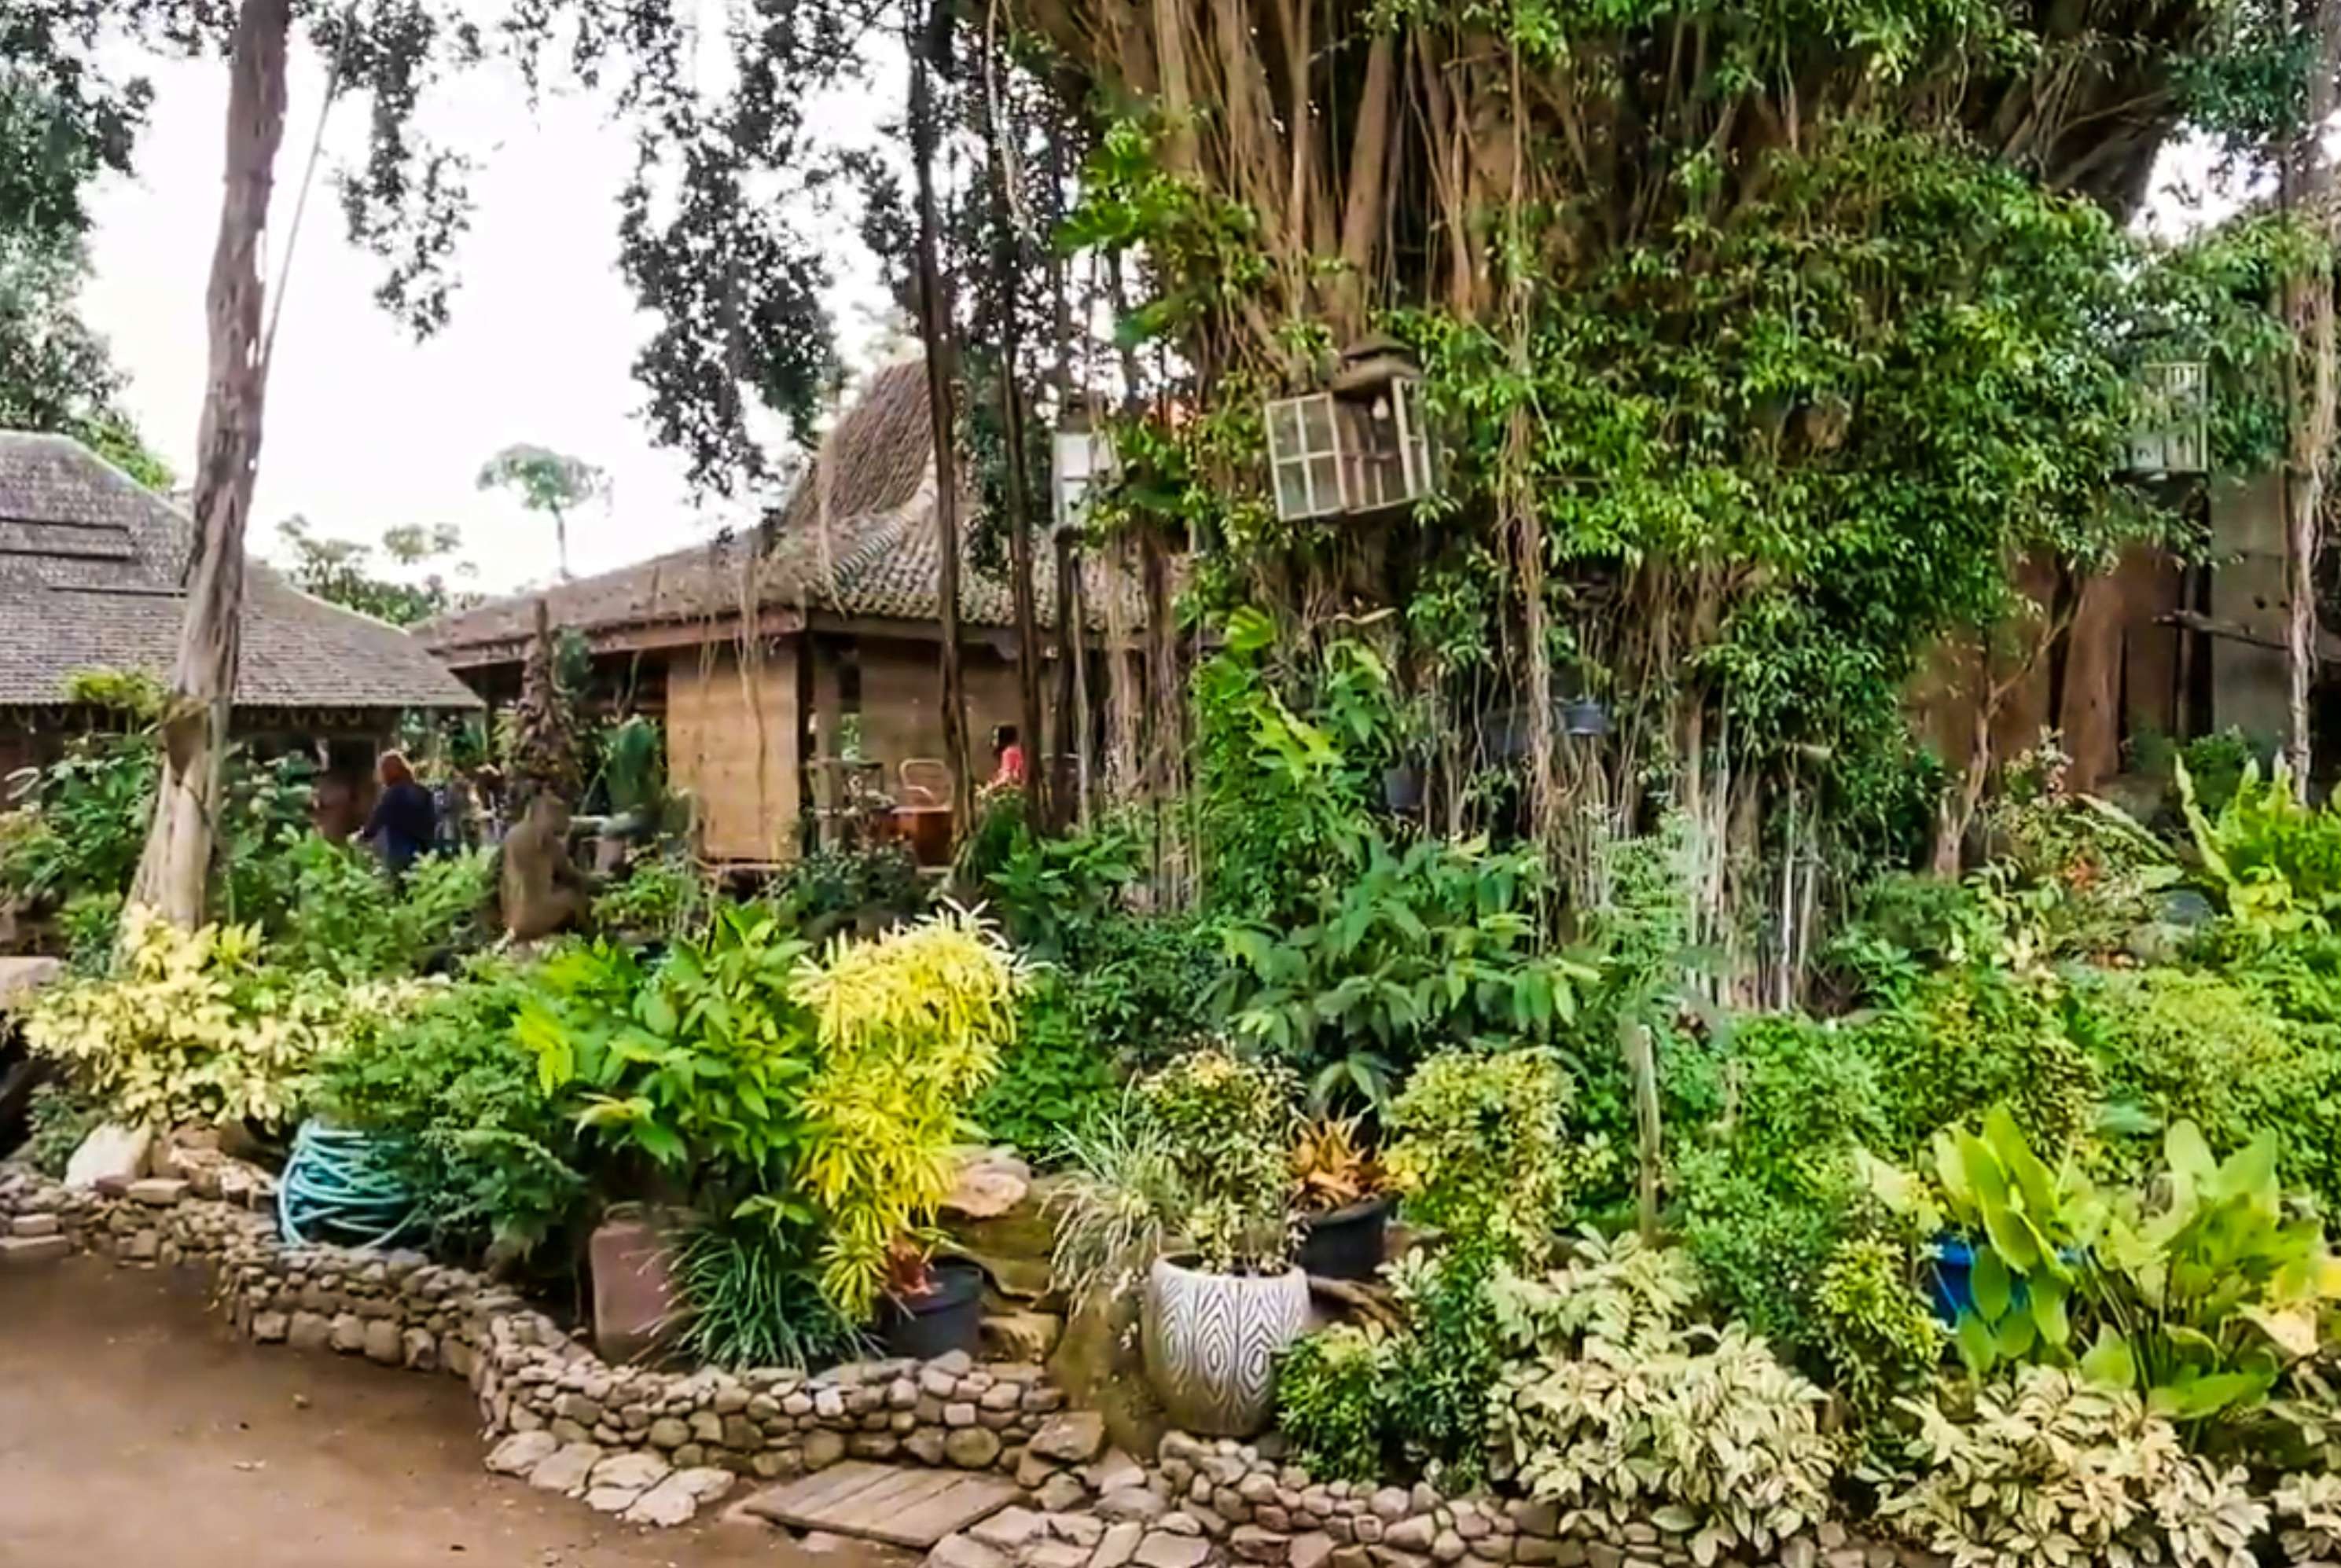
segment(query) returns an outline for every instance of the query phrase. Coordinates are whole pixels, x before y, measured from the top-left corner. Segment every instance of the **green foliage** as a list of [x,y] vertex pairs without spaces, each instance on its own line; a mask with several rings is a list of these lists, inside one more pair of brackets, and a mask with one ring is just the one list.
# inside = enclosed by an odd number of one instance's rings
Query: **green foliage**
[[527,510],[549,514],[555,521],[561,571],[567,575],[566,512],[608,492],[608,478],[603,471],[583,460],[534,444],[518,443],[502,449],[487,461],[477,477],[479,490],[504,489],[514,492]]
[[663,737],[656,722],[635,713],[603,729],[598,738],[599,765],[597,777],[614,812],[645,812],[658,804],[664,793]]
[[2341,1109],[2332,1100],[2336,1065],[2332,1050],[2289,1027],[2258,996],[2216,975],[2166,968],[2096,973],[2076,995],[2075,1023],[2099,1064],[2108,1107],[2103,1165],[2123,1177],[2137,1178],[2160,1151],[2161,1132],[2180,1120],[2194,1122],[2215,1152],[2230,1155],[2266,1132],[2276,1137],[2279,1171],[2289,1183],[2314,1190],[2330,1211],[2341,1192]]
[[1679,1157],[1675,1176],[1676,1217],[1688,1255],[1696,1262],[1708,1294],[1721,1312],[1745,1322],[1783,1351],[1818,1372],[1830,1365],[1831,1334],[1820,1304],[1826,1272],[1846,1246],[1871,1234],[1847,1150],[1820,1146],[1793,1163],[1773,1166],[1726,1146],[1689,1148]]
[[1380,657],[1360,640],[1338,640],[1318,659],[1295,658],[1288,670],[1270,663],[1279,629],[1263,612],[1243,609],[1230,618],[1223,650],[1198,667],[1192,681],[1197,729],[1196,791],[1205,868],[1204,906],[1215,914],[1274,928],[1310,921],[1335,901],[1344,874],[1361,868],[1370,856],[1358,842],[1385,762],[1394,759],[1398,726],[1390,674]]
[[291,878],[285,913],[274,950],[279,961],[356,979],[415,971],[433,954],[445,952],[468,930],[489,892],[491,858],[485,852],[423,857],[412,864],[400,882],[393,884],[374,858],[353,846],[335,844],[312,833],[284,841],[279,852]]
[[484,959],[471,973],[364,1045],[327,1058],[318,1075],[316,1107],[338,1125],[378,1133],[438,1246],[473,1255],[490,1245],[506,1253],[525,1254],[576,1221],[587,1191],[570,1115],[543,1090],[536,1060],[513,1039],[514,1017],[533,994],[532,978]]
[[1121,1293],[1135,1290],[1154,1259],[1179,1251],[1180,1232],[1196,1205],[1189,1164],[1163,1131],[1145,1116],[1133,1094],[1123,1108],[1091,1129],[1069,1131],[1061,1137],[1065,1162],[1062,1184],[1050,1200],[1054,1229],[1053,1277],[1076,1300],[1100,1291]]
[[[305,518],[296,515],[278,524],[279,538],[292,553],[288,574],[294,584],[308,594],[400,627],[409,627],[475,601],[479,595],[453,588],[440,571],[417,571],[435,561],[453,556],[462,546],[460,531],[451,524],[440,524],[426,531],[420,524],[403,525],[384,531],[378,547],[389,563],[387,571],[375,561],[376,547],[347,540],[317,537]],[[467,561],[453,565],[455,571],[467,574],[476,570]]]
[[1931,875],[1894,871],[1863,888],[1849,916],[1829,939],[1824,959],[1855,997],[1884,1003],[1907,1001],[1927,972],[1963,961],[1988,946],[1989,919],[1974,891],[1966,882]]
[[1123,914],[1101,921],[1081,938],[1081,964],[1059,970],[1079,1026],[1094,1048],[1139,1062],[1159,1064],[1210,1032],[1210,999],[1221,966],[1215,928],[1197,916]]
[[[0,429],[71,436],[157,491],[171,488],[171,471],[144,443],[120,401],[125,380],[105,341],[81,315],[78,295],[91,271],[87,252],[78,234],[18,221],[0,230]],[[61,125],[25,109],[21,79],[12,66],[0,80],[0,161],[10,166],[9,184],[27,176],[14,171],[93,173],[62,145]],[[30,215],[0,200],[13,220],[42,215],[37,199]],[[126,151],[128,128],[118,126],[115,136]]]
[[1645,1248],[1630,1234],[1612,1244],[1587,1241],[1579,1257],[1542,1282],[1505,1277],[1490,1292],[1505,1339],[1519,1361],[1506,1369],[1491,1405],[1492,1439],[1528,1493],[1591,1519],[1608,1533],[1642,1517],[1689,1535],[1693,1556],[1710,1562],[1718,1552],[1766,1553],[1828,1516],[1837,1455],[1818,1424],[1823,1394],[1784,1365],[1740,1324],[1712,1330],[1696,1320],[1698,1272],[1681,1253]]
[[12,811],[0,819],[0,889],[32,903],[59,902],[83,892],[119,893],[126,889],[144,846],[160,756],[145,734],[95,733],[75,738],[61,759],[43,769],[23,770],[10,778]]
[[1012,1145],[1030,1158],[1049,1163],[1061,1155],[1064,1136],[1087,1132],[1112,1115],[1119,1097],[1111,1059],[1082,1027],[1072,982],[1055,972],[1041,970],[1024,995],[1016,1039],[1002,1051],[1001,1070],[974,1103],[971,1115],[990,1139]]
[[1555,1226],[1567,1216],[1571,1196],[1583,1186],[1599,1154],[1571,1141],[1568,1122],[1571,1087],[1559,1058],[1550,1049],[1526,1048],[1492,1056],[1453,1051],[1435,1055],[1419,1067],[1390,1110],[1386,1163],[1409,1219],[1445,1230],[1467,1245],[1482,1245],[1509,1261],[1535,1263],[1549,1254]]
[[1088,957],[1092,934],[1117,917],[1124,892],[1141,875],[1140,842],[1127,823],[1110,822],[1057,838],[1037,837],[1021,828],[986,882],[1008,931],[1020,947],[1039,959],[1078,966]]
[[1950,1412],[1931,1399],[1907,1403],[1918,1428],[1910,1444],[1911,1466],[1884,1480],[1878,1515],[1913,1541],[1963,1568],[2038,1563],[2167,1563],[2181,1568],[2249,1568],[2252,1543],[2267,1523],[2267,1509],[2249,1494],[2242,1469],[2224,1470],[2187,1452],[2177,1429],[2129,1391],[2107,1388],[2060,1369],[2028,1366],[2007,1385],[1987,1384],[1975,1391],[1973,1413]]
[[594,898],[591,910],[595,925],[622,932],[672,938],[696,931],[709,917],[715,894],[708,879],[686,859],[677,856],[652,855],[636,859],[623,878],[604,887]]
[[321,971],[290,969],[265,962],[259,935],[253,928],[213,925],[184,933],[141,906],[125,914],[121,961],[108,977],[70,978],[44,989],[24,1014],[24,1036],[33,1050],[57,1059],[116,1119],[159,1127],[244,1120],[288,1126],[306,1103],[315,1066],[335,1052],[354,1049],[413,1009],[425,990],[415,982],[344,983]]
[[88,1135],[105,1121],[105,1106],[65,1082],[53,1082],[40,1084],[34,1091],[27,1105],[27,1136],[19,1154],[37,1170],[53,1178],[63,1178],[71,1156]]
[[1971,962],[1928,977],[1916,987],[1908,1003],[1862,1024],[1854,1036],[1881,1087],[1886,1126],[1882,1151],[1905,1158],[1923,1148],[1938,1131],[1995,1105],[2006,1105],[2025,1134],[2053,1152],[2071,1148],[2094,1123],[2100,1092],[2097,1067],[2069,1029],[2058,987],[2050,978]]
[[2068,1164],[2054,1171],[2038,1160],[2005,1111],[1994,1110],[1977,1131],[1949,1129],[1937,1140],[1934,1172],[1949,1219],[1974,1242],[1973,1310],[1962,1314],[1955,1341],[1978,1376],[2004,1361],[2078,1366],[2084,1374],[2117,1388],[2136,1388],[2157,1414],[2185,1423],[2246,1413],[2266,1400],[2288,1365],[2316,1353],[2322,1305],[2341,1294],[2341,1279],[2316,1218],[2287,1218],[2269,1136],[2221,1163],[2190,1122],[2174,1123],[2165,1138],[2167,1168],[2143,1195],[2098,1193]]
[[864,1347],[862,1333],[822,1295],[811,1251],[798,1229],[764,1219],[730,1220],[717,1218],[685,1230],[675,1251],[674,1279],[683,1306],[675,1327],[674,1343],[694,1364],[739,1370],[776,1367],[806,1370],[849,1358]]
[[974,915],[953,908],[868,942],[834,942],[820,961],[802,966],[796,981],[817,1039],[817,1067],[802,1095],[811,1134],[801,1170],[804,1192],[818,1206],[823,1236],[820,1262],[822,1293],[856,1322],[867,1318],[892,1268],[901,1269],[906,1252],[922,1257],[936,1216],[958,1176],[953,1151],[974,1133],[970,1107],[998,1069],[1001,1050],[1014,1037],[1023,973],[997,934]]
[[772,897],[774,907],[808,943],[819,944],[838,931],[860,925],[882,927],[918,917],[929,907],[929,893],[909,847],[897,841],[862,847],[832,846],[805,856],[794,862]]
[[1489,1455],[1489,1399],[1506,1361],[1506,1348],[1489,1292],[1499,1265],[1492,1248],[1463,1239],[1433,1254],[1419,1248],[1392,1264],[1386,1275],[1407,1330],[1390,1347],[1384,1404],[1394,1441],[1390,1445],[1458,1487],[1468,1488],[1484,1476]]
[[1947,1350],[1946,1334],[1918,1286],[1918,1265],[1909,1246],[1876,1236],[1842,1240],[1822,1269],[1811,1302],[1822,1355],[1833,1384],[1858,1420],[1869,1424],[1887,1414],[1894,1401],[1920,1393],[1940,1366]]
[[2246,764],[2234,793],[2214,818],[2203,808],[2183,763],[2177,772],[2186,819],[2208,886],[2224,900],[2231,919],[2254,935],[2266,937],[2303,930],[2326,931],[2341,908],[2341,804],[2310,808],[2296,799],[2292,779],[2281,764],[2263,780],[2256,761]]
[[809,1017],[791,987],[806,949],[769,915],[745,908],[720,908],[705,937],[676,943],[648,974],[625,949],[600,942],[564,948],[541,965],[514,1019],[515,1039],[535,1060],[542,1092],[567,1112],[603,1154],[643,1161],[712,1200],[790,1190],[809,1136],[800,1099],[816,1067]]
[[1460,844],[1426,839],[1396,851],[1370,828],[1348,841],[1309,923],[1284,928],[1233,921],[1222,929],[1231,964],[1223,977],[1220,999],[1238,1034],[1311,1074],[1364,1056],[1403,1068],[1443,1047],[1549,1039],[1574,1017],[1576,989],[1594,978],[1589,967],[1540,948],[1535,912],[1542,864],[1532,851],[1494,852],[1481,839]]
[[1132,1102],[1138,1116],[1172,1153],[1192,1207],[1183,1219],[1182,1238],[1196,1253],[1198,1268],[1215,1273],[1278,1272],[1285,1265],[1290,1245],[1287,1159],[1296,1125],[1296,1087],[1287,1070],[1237,1057],[1221,1048],[1202,1048],[1189,1053],[1137,1082]]
[[1293,1457],[1319,1481],[1338,1480],[1371,1484],[1383,1474],[1385,1345],[1381,1339],[1351,1325],[1334,1325],[1303,1336],[1282,1354],[1276,1373],[1277,1427],[1292,1447]]

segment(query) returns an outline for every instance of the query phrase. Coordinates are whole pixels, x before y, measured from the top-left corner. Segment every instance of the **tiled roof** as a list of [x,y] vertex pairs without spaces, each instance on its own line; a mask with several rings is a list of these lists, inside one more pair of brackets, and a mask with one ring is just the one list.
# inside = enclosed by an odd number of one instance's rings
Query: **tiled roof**
[[[485,603],[418,626],[416,637],[458,669],[511,660],[532,631],[534,603],[545,600],[551,623],[593,635],[679,621],[729,620],[745,605],[932,623],[940,618],[940,551],[935,531],[932,444],[923,363],[913,359],[881,369],[860,401],[842,417],[786,503],[756,532],[732,533],[612,571]],[[1015,623],[1008,579],[970,560],[961,571],[961,613],[967,626],[1004,627]],[[1036,541],[1036,606],[1042,624],[1053,624],[1053,561],[1042,541]],[[972,538],[979,502],[962,491],[962,539]]]
[[[166,678],[174,660],[185,609],[179,582],[194,531],[186,516],[77,442],[60,436],[0,432],[0,707],[63,705],[70,674],[92,667],[138,669]],[[244,708],[475,708],[478,700],[416,641],[393,627],[304,594],[261,561],[247,567],[236,702]]]

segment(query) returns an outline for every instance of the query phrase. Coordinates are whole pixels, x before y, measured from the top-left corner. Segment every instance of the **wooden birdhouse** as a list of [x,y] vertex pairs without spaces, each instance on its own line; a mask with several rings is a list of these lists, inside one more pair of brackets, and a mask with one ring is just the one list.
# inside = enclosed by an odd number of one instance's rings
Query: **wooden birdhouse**
[[2127,471],[2141,475],[2183,475],[2207,472],[2209,395],[2207,366],[2200,361],[2156,362],[2141,367],[2140,408],[2128,446]]
[[1369,339],[1346,352],[1326,392],[1271,401],[1266,406],[1270,461],[1278,514],[1288,521],[1343,513],[1360,514],[1412,505],[1433,493],[1433,456],[1418,366],[1402,347],[1390,339]]

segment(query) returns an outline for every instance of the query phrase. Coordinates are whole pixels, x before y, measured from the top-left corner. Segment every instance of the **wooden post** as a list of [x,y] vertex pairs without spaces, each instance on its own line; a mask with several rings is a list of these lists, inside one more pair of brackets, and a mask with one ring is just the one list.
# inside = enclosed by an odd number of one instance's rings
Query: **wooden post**
[[185,580],[187,610],[160,731],[164,756],[153,819],[130,896],[179,927],[193,928],[203,921],[239,657],[246,525],[263,436],[267,365],[262,341],[264,286],[260,262],[276,156],[284,132],[290,0],[243,0],[234,41],[224,143],[224,191],[207,293],[210,370],[198,436],[193,504],[195,535]]
[[974,802],[961,640],[959,483],[954,437],[954,363],[950,311],[939,259],[939,223],[932,171],[937,134],[929,55],[948,34],[951,15],[941,0],[935,0],[923,20],[913,10],[905,17],[911,67],[909,118],[915,174],[918,224],[915,263],[920,323],[925,359],[937,491],[935,502],[938,540],[941,702],[946,760],[951,773],[955,834],[971,829]]

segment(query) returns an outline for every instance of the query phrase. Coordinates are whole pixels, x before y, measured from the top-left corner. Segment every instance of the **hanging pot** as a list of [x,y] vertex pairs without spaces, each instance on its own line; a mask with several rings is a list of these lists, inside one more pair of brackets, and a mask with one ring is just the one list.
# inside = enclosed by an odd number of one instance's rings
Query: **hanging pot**
[[1171,1259],[1157,1259],[1148,1275],[1143,1302],[1143,1348],[1149,1381],[1176,1427],[1212,1436],[1246,1437],[1263,1430],[1273,1413],[1274,1365],[1279,1354],[1307,1330],[1310,1310],[1307,1275],[1296,1266],[1272,1275],[1209,1274]]
[[1609,734],[1610,727],[1609,715],[1605,704],[1596,699],[1583,698],[1568,702],[1562,709],[1562,727],[1565,734],[1574,738],[1599,738]]
[[1385,806],[1391,812],[1401,815],[1412,815],[1421,809],[1425,789],[1425,771],[1418,765],[1408,763],[1387,768],[1382,773],[1382,790]]

